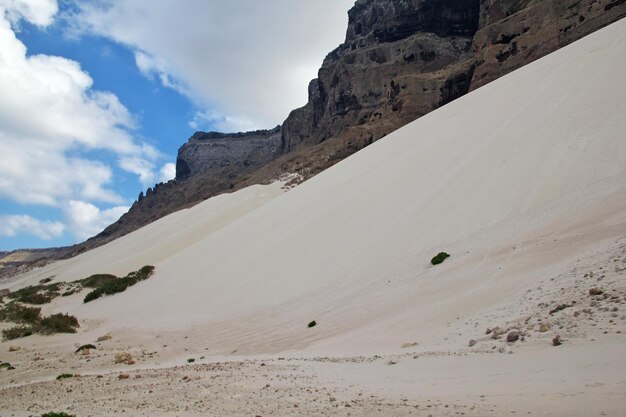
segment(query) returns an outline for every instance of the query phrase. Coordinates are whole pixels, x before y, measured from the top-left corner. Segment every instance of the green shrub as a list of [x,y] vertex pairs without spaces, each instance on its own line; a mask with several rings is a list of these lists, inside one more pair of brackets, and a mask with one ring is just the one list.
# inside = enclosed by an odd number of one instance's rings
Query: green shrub
[[107,274],[96,274],[79,281],[84,287],[91,288],[97,288],[118,279],[115,275]]
[[38,323],[41,319],[40,313],[42,308],[24,306],[16,302],[12,302],[3,307],[0,311],[0,321],[6,321],[10,322],[31,324]]
[[431,261],[432,265],[434,265],[441,264],[444,260],[450,256],[448,253],[444,252],[440,252],[434,257],[433,257]]
[[194,358],[188,358],[187,361],[188,363],[192,363],[196,361],[195,360]]
[[59,296],[60,283],[53,283],[55,284],[43,285],[29,286],[13,292],[8,297],[23,303],[39,305],[48,303],[55,297]]
[[66,413],[62,412],[49,412],[40,416],[43,417],[75,417],[74,415],[70,415]]
[[308,327],[311,328],[317,325],[317,324],[315,320],[312,321],[308,323]]
[[11,340],[15,339],[29,336],[33,334],[37,331],[36,327],[23,325],[21,326],[16,326],[12,328],[6,329],[2,331],[3,339],[6,340]]
[[67,373],[66,373],[65,373],[58,375],[56,378],[56,380],[60,380],[64,379],[71,378],[75,375]]
[[101,285],[96,288],[85,296],[84,301],[86,303],[106,295],[112,295],[124,291],[129,287],[148,278],[154,273],[154,266],[145,266],[140,269],[132,272],[122,278],[118,278],[111,280],[104,280]]
[[73,316],[66,314],[60,313],[45,317],[41,320],[41,327],[38,331],[43,334],[66,333],[76,333],[76,329],[79,325],[78,320]]
[[2,363],[0,363],[0,369],[14,370],[15,368],[10,363],[6,362]]

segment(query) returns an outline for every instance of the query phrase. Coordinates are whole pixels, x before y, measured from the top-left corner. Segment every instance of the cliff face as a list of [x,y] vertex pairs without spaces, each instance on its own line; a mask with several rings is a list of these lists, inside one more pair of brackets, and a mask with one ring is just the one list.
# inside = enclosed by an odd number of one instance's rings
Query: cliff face
[[156,186],[138,199],[127,214],[100,234],[79,245],[59,251],[57,257],[66,257],[105,243],[139,228],[163,216],[194,204],[219,193],[273,180],[285,173],[299,173],[305,180],[396,129],[461,96],[592,32],[626,16],[626,0],[358,0],[350,11],[345,42],[326,57],[316,79],[310,81],[308,103],[290,114],[281,129],[234,134],[197,133],[179,150],[176,180]]
[[283,153],[287,153],[322,142],[330,138],[345,137],[356,147],[372,142],[394,129],[469,91],[472,69],[472,40],[479,23],[480,0],[390,0],[380,1],[359,0],[349,12],[349,21],[345,43],[328,55],[319,71],[319,77],[309,83],[309,101],[305,106],[292,112],[283,125],[282,140]]
[[473,47],[475,55],[476,68],[470,89],[475,89],[585,36],[605,26],[626,16],[626,0],[482,0],[480,15],[480,28],[474,36]]
[[275,129],[232,134],[227,134],[215,132],[196,132],[179,150],[176,165],[176,180],[184,180],[194,176],[220,176],[226,178],[233,179],[239,176],[253,171],[273,160],[280,154],[280,145],[281,129],[278,125]]

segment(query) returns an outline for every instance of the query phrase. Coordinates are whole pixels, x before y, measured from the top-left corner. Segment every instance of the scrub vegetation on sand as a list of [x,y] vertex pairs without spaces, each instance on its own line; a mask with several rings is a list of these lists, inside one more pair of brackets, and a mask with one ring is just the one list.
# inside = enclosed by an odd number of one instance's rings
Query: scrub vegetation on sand
[[150,277],[154,272],[154,266],[145,266],[140,269],[132,272],[122,278],[116,278],[113,276],[99,276],[101,278],[93,279],[93,278],[98,276],[93,276],[86,280],[94,279],[89,281],[89,285],[94,285],[95,289],[87,294],[84,299],[85,304],[86,303],[106,295],[110,295],[125,291],[129,287]]
[[432,265],[436,265],[441,264],[444,260],[450,256],[448,253],[444,252],[441,252],[431,259],[431,261]]

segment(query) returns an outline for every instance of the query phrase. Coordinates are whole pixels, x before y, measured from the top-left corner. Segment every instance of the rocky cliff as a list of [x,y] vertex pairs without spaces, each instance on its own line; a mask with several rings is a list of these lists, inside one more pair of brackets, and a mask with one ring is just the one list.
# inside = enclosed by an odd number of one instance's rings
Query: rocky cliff
[[305,180],[396,129],[461,96],[524,65],[617,20],[626,16],[626,0],[357,0],[350,12],[345,42],[326,57],[315,79],[310,82],[308,104],[291,112],[281,128],[240,134],[196,133],[179,151],[176,180],[156,186],[140,197],[127,214],[100,234],[84,243],[65,250],[60,256],[70,256],[128,233],[174,211],[187,207],[219,193],[273,180],[285,173],[299,173]]

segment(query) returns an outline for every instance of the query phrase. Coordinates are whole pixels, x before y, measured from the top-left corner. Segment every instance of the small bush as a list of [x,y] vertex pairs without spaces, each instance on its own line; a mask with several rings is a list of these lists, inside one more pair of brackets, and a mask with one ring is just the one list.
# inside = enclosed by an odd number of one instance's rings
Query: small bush
[[105,285],[106,284],[118,279],[116,276],[109,274],[96,274],[79,281],[84,287],[91,288],[97,288]]
[[192,363],[196,361],[195,360],[194,358],[188,358],[187,361],[188,363]]
[[6,340],[11,340],[24,337],[30,336],[36,332],[36,328],[33,326],[27,326],[24,325],[20,326],[16,326],[12,328],[6,329],[2,331],[3,339]]
[[7,362],[3,362],[5,363],[0,363],[0,369],[14,370],[16,368],[9,363]]
[[56,380],[60,380],[64,379],[71,378],[75,375],[67,373],[66,373],[65,373],[58,375],[56,378]]
[[6,321],[10,322],[31,324],[38,323],[41,319],[40,313],[42,308],[34,307],[27,307],[15,302],[11,302],[1,309],[0,310],[0,321]]
[[316,321],[315,320],[308,323],[308,328],[311,328],[317,325]]
[[53,283],[55,284],[43,285],[29,286],[11,293],[8,297],[14,300],[24,303],[37,305],[46,304],[59,295],[60,283]]
[[74,415],[70,415],[66,413],[62,412],[49,412],[42,415],[40,416],[43,417],[75,417]]
[[444,260],[450,256],[448,253],[444,252],[440,252],[434,257],[433,257],[431,261],[432,265],[434,265],[441,264]]
[[41,321],[41,327],[39,332],[43,334],[64,333],[76,333],[76,329],[79,325],[78,320],[73,316],[66,314],[59,313],[50,316],[44,317]]
[[145,266],[140,269],[132,272],[122,278],[118,278],[111,280],[104,280],[103,283],[85,296],[84,301],[86,303],[106,295],[112,295],[124,291],[129,287],[148,278],[154,273],[154,266]]

